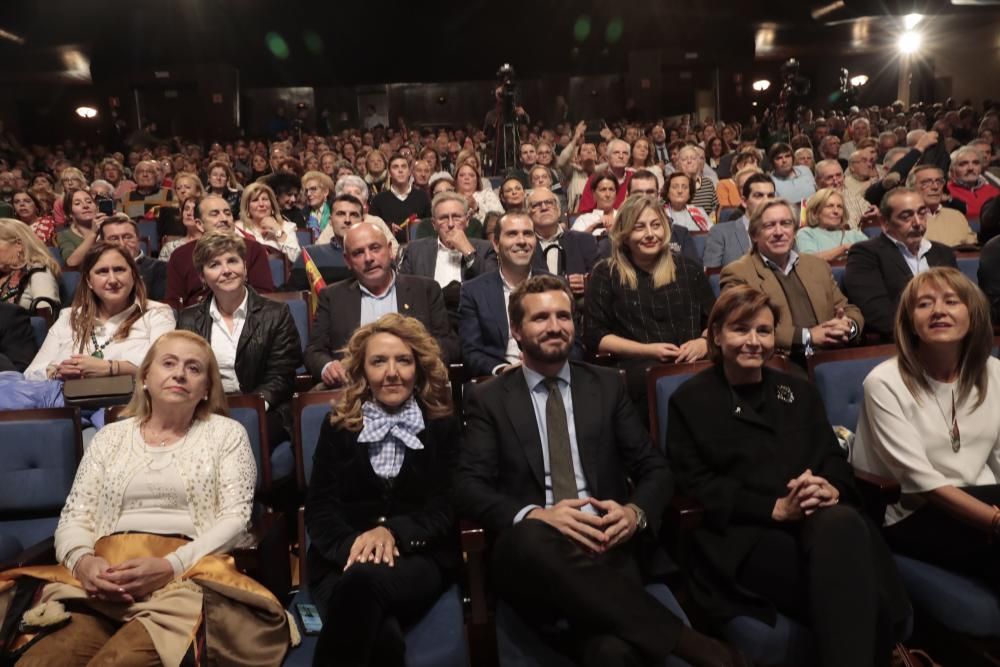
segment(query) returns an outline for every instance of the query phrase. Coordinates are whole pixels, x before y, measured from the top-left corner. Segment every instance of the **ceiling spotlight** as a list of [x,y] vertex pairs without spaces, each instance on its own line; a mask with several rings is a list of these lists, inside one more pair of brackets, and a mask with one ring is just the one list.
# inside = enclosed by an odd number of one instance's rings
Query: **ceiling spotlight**
[[771,82],[765,79],[753,81],[752,87],[754,91],[759,92],[763,92],[769,89]]
[[850,83],[852,86],[859,87],[864,86],[868,82],[869,78],[867,75],[861,74],[855,76],[850,79]]
[[98,113],[97,109],[93,107],[85,106],[80,106],[75,111],[78,116],[85,119],[91,119],[96,117]]
[[898,40],[897,46],[900,52],[905,55],[909,55],[914,53],[920,49],[922,42],[922,36],[917,32],[910,30],[901,34]]
[[903,23],[905,30],[910,31],[923,20],[923,15],[915,13],[904,15],[903,19]]

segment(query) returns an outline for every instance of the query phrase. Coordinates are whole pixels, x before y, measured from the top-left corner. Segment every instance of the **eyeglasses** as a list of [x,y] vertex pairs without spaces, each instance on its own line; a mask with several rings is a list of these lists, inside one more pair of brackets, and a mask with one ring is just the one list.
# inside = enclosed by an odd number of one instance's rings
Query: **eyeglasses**
[[537,201],[530,203],[529,207],[531,211],[536,211],[548,208],[554,208],[557,203],[555,199],[546,199]]
[[944,178],[938,177],[939,178],[927,179],[923,179],[918,181],[917,183],[919,187],[924,188],[932,186],[943,186],[946,182]]
[[448,214],[435,217],[435,221],[439,223],[444,223],[451,222],[460,223],[466,219],[466,214],[460,214],[454,213],[452,214]]
[[897,212],[894,217],[903,222],[909,222],[916,216],[920,218],[924,218],[928,215],[930,211],[928,207],[924,206],[915,210],[911,209],[907,209]]
[[792,219],[781,219],[783,220],[765,222],[761,225],[761,229],[767,231],[779,226],[784,230],[793,230],[796,226],[796,221]]

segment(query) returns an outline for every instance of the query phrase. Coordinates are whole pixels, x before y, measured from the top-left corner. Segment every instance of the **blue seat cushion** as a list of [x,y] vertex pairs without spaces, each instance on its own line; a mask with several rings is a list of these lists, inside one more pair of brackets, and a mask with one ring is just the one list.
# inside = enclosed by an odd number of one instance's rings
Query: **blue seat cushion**
[[727,641],[742,651],[757,664],[775,664],[802,665],[811,664],[815,659],[815,642],[813,634],[807,627],[784,615],[778,614],[774,628],[756,618],[744,616],[732,619],[724,625],[722,633]]
[[951,630],[976,637],[1000,638],[1000,600],[984,581],[952,572],[928,563],[896,554],[894,558],[901,577],[914,606],[935,620]]
[[272,481],[280,480],[290,476],[294,473],[295,461],[291,441],[284,441],[276,446],[270,456],[272,472]]
[[[508,605],[502,600],[498,600],[496,606],[496,623],[498,655],[500,667],[574,667],[573,661],[555,650]],[[667,586],[660,584],[651,584],[645,588],[655,598],[683,621],[685,625],[690,626],[690,621]],[[666,667],[687,667],[688,663],[671,656],[664,663]]]
[[[411,625],[404,628],[406,643],[405,667],[467,667],[469,660],[464,631],[464,622],[461,598],[458,586],[453,584],[421,618]],[[318,636],[307,636],[302,632],[302,645],[290,650],[284,664],[288,667],[311,667]],[[299,603],[312,604],[308,590],[300,590],[289,607],[301,630],[301,622],[295,605]]]

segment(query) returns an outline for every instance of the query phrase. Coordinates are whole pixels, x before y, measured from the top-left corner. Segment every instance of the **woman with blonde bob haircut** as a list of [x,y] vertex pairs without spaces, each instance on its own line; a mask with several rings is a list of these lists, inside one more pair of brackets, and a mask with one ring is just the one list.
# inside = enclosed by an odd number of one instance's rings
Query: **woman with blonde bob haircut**
[[12,303],[29,310],[34,305],[40,308],[52,309],[59,306],[60,300],[57,278],[60,274],[60,267],[29,226],[17,220],[0,218],[0,303]]
[[586,289],[583,340],[589,351],[612,353],[621,359],[632,399],[645,411],[645,371],[654,364],[694,361],[705,357],[708,350],[704,329],[716,298],[700,264],[670,250],[670,223],[658,199],[652,196],[636,194],[627,199],[619,210],[616,222],[610,233],[611,255],[593,267]]
[[987,300],[979,288],[955,268],[937,266],[914,277],[902,293],[895,326],[896,356],[876,367],[866,379],[853,458],[855,467],[898,480],[903,496],[885,511],[885,534],[894,552],[974,577],[983,578],[995,592],[1000,592],[1000,577],[996,569],[1000,548],[1000,421],[996,416],[997,397],[987,398],[1000,390],[1000,360],[991,356],[993,341]]
[[821,188],[809,198],[805,208],[806,226],[799,229],[796,234],[796,246],[799,252],[814,255],[829,262],[845,257],[852,244],[867,240],[867,236],[860,230],[851,230],[847,220],[847,214],[843,194],[832,188]]
[[[140,381],[121,420],[107,425],[97,433],[81,462],[55,532],[56,565],[22,573],[42,580],[41,602],[68,601],[71,622],[32,644],[20,660],[20,665],[177,665],[190,652],[202,622],[207,644],[198,651],[214,663],[223,655],[227,664],[280,665],[292,636],[283,607],[265,588],[236,571],[232,559],[219,558],[245,539],[253,505],[256,469],[247,433],[239,423],[228,418],[219,369],[208,343],[193,333],[174,330],[159,337],[145,355],[136,372]],[[240,641],[221,642],[238,634]],[[234,612],[233,606],[253,609]]]
[[356,330],[345,348],[344,367],[348,377],[346,392],[320,433],[305,505],[305,520],[311,543],[308,554],[309,587],[324,623],[313,665],[403,665],[406,648],[402,628],[423,614],[453,582],[462,559],[455,539],[454,514],[450,500],[451,480],[462,437],[460,419],[454,414],[447,374],[437,342],[418,320],[392,313]]
[[235,225],[237,230],[261,244],[284,254],[290,262],[294,262],[302,251],[297,238],[295,224],[282,218],[278,201],[274,191],[265,183],[255,182],[248,185],[243,191],[240,203],[240,218]]

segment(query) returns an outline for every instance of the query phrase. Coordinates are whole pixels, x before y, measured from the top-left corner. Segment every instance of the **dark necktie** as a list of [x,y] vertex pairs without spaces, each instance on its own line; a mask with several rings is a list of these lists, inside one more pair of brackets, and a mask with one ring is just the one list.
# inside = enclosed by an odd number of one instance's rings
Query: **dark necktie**
[[551,377],[544,380],[548,393],[546,408],[546,422],[548,442],[550,477],[552,481],[553,497],[554,504],[562,500],[578,498],[578,494],[572,457],[566,412],[559,386],[559,378]]

